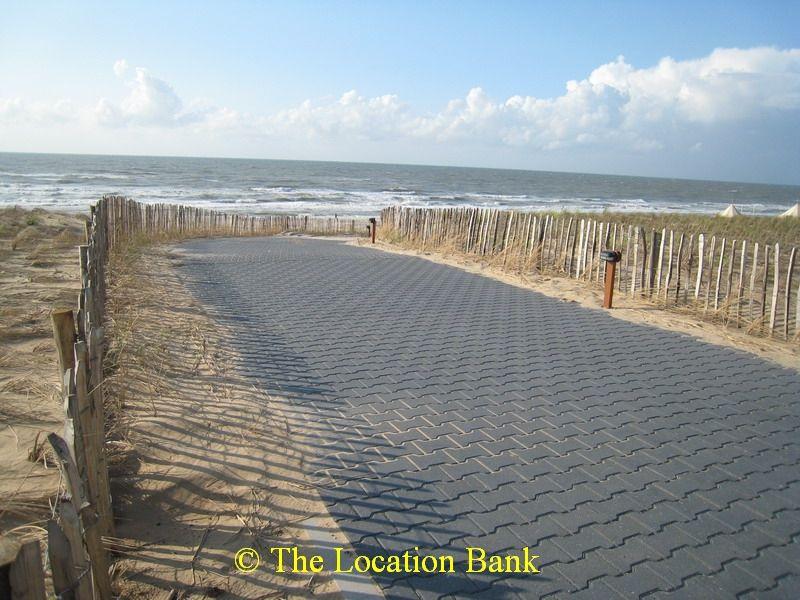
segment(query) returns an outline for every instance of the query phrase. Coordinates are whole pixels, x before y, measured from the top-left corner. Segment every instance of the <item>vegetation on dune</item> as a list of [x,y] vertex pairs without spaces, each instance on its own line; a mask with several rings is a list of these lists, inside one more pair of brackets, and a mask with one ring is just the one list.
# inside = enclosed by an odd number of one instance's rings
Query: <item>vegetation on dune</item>
[[580,218],[593,218],[614,223],[624,223],[642,227],[647,230],[654,229],[659,230],[666,228],[689,235],[702,233],[719,237],[770,244],[779,243],[782,247],[800,246],[800,220],[793,218],[786,218],[755,216],[740,216],[729,218],[712,215],[705,215],[685,213],[629,213],[606,211],[600,214],[582,213],[561,213]]

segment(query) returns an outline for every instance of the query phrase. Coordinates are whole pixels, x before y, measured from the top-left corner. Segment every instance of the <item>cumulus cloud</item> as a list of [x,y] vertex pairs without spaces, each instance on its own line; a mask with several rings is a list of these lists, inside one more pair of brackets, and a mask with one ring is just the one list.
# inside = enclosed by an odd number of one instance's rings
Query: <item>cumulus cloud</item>
[[118,59],[114,64],[113,70],[116,76],[121,78],[125,76],[129,69],[129,63],[124,59]]
[[95,108],[95,116],[101,125],[116,127],[131,125],[159,127],[176,127],[190,124],[203,118],[203,112],[184,111],[181,99],[169,83],[152,75],[147,69],[140,67],[133,69],[133,77],[129,76],[131,68],[123,58],[114,63],[114,71],[117,76],[124,79],[130,93],[118,104],[104,97],[99,100]]
[[[638,68],[621,56],[596,68],[583,79],[566,82],[563,94],[545,98],[521,94],[498,100],[478,86],[434,112],[421,113],[393,93],[366,98],[353,89],[337,97],[306,101],[271,114],[251,115],[198,98],[185,103],[171,85],[142,67],[132,67],[124,58],[114,62],[113,71],[126,88],[121,100],[99,99],[92,112],[93,120],[102,127],[186,129],[193,131],[283,139],[341,141],[381,141],[438,144],[463,144],[525,148],[543,152],[577,148],[621,148],[655,152],[668,146],[699,152],[714,132],[728,132],[762,122],[800,124],[800,49],[755,48],[719,48],[703,58],[681,61],[666,57],[653,66]],[[0,99],[0,119],[39,122],[70,118],[70,104],[27,104],[17,99]]]
[[76,110],[70,101],[66,99],[61,99],[51,103],[39,102],[28,102],[20,98],[0,98],[0,123],[27,123],[37,125],[47,125],[64,124],[77,120]]
[[406,104],[400,101],[396,95],[386,95],[370,98],[363,97],[354,90],[350,90],[334,101],[316,104],[308,100],[293,108],[281,111],[262,120],[262,124],[264,133],[276,135],[301,135],[306,138],[347,136],[359,139],[371,139],[375,140],[412,133],[410,126],[413,119]]
[[567,82],[563,95],[549,98],[515,95],[503,100],[492,99],[481,87],[471,88],[464,98],[451,100],[441,111],[431,114],[416,114],[394,94],[366,99],[351,90],[335,101],[317,103],[309,101],[266,118],[268,132],[309,137],[344,137],[377,140],[394,137],[404,137],[442,142],[465,141],[549,150],[579,146],[624,144],[638,150],[657,150],[675,136],[704,127],[751,121],[798,112],[800,108],[800,49],[753,48],[749,49],[718,49],[702,59],[679,61],[666,57],[653,67],[637,69],[622,57],[596,68],[584,80]]

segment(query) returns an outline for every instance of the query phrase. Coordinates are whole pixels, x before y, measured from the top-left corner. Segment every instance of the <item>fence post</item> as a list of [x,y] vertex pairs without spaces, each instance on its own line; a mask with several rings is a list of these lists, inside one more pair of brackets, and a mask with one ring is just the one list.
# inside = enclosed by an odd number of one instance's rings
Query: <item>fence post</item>
[[41,559],[41,548],[38,540],[33,540],[22,544],[18,549],[14,558],[4,564],[0,565],[0,598],[8,598],[12,600],[45,600],[46,596],[44,571]]
[[74,367],[74,360],[73,347],[76,340],[75,322],[73,310],[60,310],[51,313],[51,318],[54,338],[59,360],[60,374]]
[[776,321],[780,279],[780,252],[779,243],[775,243],[774,266],[772,301],[770,313],[769,330],[769,336],[771,337],[774,332]]
[[84,487],[76,466],[63,439],[52,433],[47,437],[53,449],[66,482],[68,492],[73,501],[77,504],[82,525],[86,550],[89,557],[94,583],[94,587],[97,600],[111,600],[112,594],[108,566],[108,557],[102,542],[94,509],[86,500]]
[[[785,296],[784,323],[784,339],[789,340],[789,326],[790,304],[790,300],[793,272],[795,263],[796,251],[796,247],[793,247],[790,255],[787,273]],[[796,330],[799,324],[795,323],[795,328]]]

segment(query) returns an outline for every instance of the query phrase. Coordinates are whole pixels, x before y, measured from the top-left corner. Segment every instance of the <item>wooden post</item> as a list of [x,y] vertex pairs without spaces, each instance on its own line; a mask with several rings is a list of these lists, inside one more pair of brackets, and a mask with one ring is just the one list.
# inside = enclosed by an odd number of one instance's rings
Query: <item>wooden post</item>
[[[668,250],[666,271],[664,285],[664,293],[665,305],[667,305],[669,288],[671,282],[673,265],[672,264],[674,236],[674,232],[670,229],[669,236],[669,243]],[[662,246],[663,248],[663,241]]]
[[[49,519],[47,523],[48,543],[48,552],[51,569],[54,592],[59,600],[84,600],[78,598],[75,589],[77,585],[77,580],[82,574],[77,572],[69,541],[61,528],[55,520]],[[88,572],[82,577],[89,577]]]
[[726,327],[728,324],[730,319],[731,311],[733,276],[734,267],[736,260],[736,240],[733,240],[731,247],[731,254],[729,259],[725,294],[726,318]]
[[571,268],[570,260],[571,254],[566,251],[570,248],[570,239],[572,236],[573,230],[573,226],[574,218],[570,216],[567,226],[567,230],[564,241],[564,245],[563,256],[564,254],[563,270],[569,275]]
[[645,281],[646,289],[648,296],[652,296],[653,290],[655,286],[656,264],[658,259],[658,255],[660,243],[660,235],[655,229],[651,229],[651,241],[649,257],[647,264],[647,277]]
[[574,275],[576,279],[579,278],[581,271],[581,261],[583,245],[584,235],[584,226],[585,222],[583,219],[580,221],[579,230],[578,254],[578,258]]
[[[19,549],[15,558],[8,566],[9,600],[45,600],[46,596],[44,573],[41,557],[40,543],[37,539],[23,544]],[[0,596],[3,596],[0,588]]]
[[75,596],[76,600],[92,600],[93,596],[91,574],[89,573],[90,565],[83,543],[81,527],[77,511],[71,501],[63,499],[58,503],[59,524],[70,546],[74,577],[78,577],[77,583],[74,587]]
[[[678,303],[681,287],[681,275],[683,255],[684,239],[684,234],[681,232],[677,251],[676,260],[675,303]],[[668,290],[664,297],[668,298]]]
[[647,235],[645,230],[641,227],[642,256],[639,275],[640,287],[643,293],[647,289],[646,268],[648,260],[648,252]]
[[76,340],[75,322],[73,310],[60,310],[51,313],[51,318],[54,338],[59,360],[60,374],[74,367],[74,362],[73,347]]
[[796,300],[795,323],[795,333],[794,337],[796,338],[800,337],[800,284],[798,284],[798,288],[796,294]]
[[[638,258],[639,250],[640,228],[636,227],[635,229],[633,247],[633,253],[631,273],[631,283],[630,294],[632,297],[636,294],[638,271]],[[630,236],[629,241],[630,243]]]
[[666,238],[667,229],[663,227],[660,237],[657,266],[655,288],[656,296],[660,293],[663,269]]
[[717,311],[719,306],[720,282],[721,278],[726,248],[726,238],[723,237],[722,241],[721,250],[718,266],[716,274],[716,280],[714,296],[714,310]]
[[584,263],[584,272],[585,274],[584,279],[591,282],[592,278],[593,268],[598,225],[597,220],[591,220],[591,233]]
[[704,267],[704,249],[705,235],[701,233],[698,239],[698,268],[694,293],[696,301],[699,298]]
[[[793,272],[795,263],[796,253],[796,247],[793,247],[790,255],[787,273],[785,295],[784,326],[784,339],[789,340],[789,326],[790,304],[790,298]],[[795,328],[797,328],[797,323],[795,323]]]
[[704,313],[706,312],[709,306],[711,287],[713,273],[714,269],[713,269],[715,254],[716,237],[712,235],[709,253],[709,264],[708,275],[706,283],[706,288],[704,309]]
[[78,506],[83,530],[87,553],[89,557],[95,586],[95,592],[97,600],[111,600],[111,587],[108,569],[108,558],[101,539],[96,517],[93,507],[86,500],[85,491],[76,466],[63,439],[51,432],[48,436],[48,440],[52,447],[67,485],[67,490],[74,503]]
[[[631,255],[630,257],[631,249],[631,244],[633,232],[632,226],[630,224],[627,229],[627,236],[625,233],[624,229],[621,229],[621,237],[620,250],[624,252],[624,258],[620,272],[618,277],[619,281],[619,290],[623,292],[625,277],[629,270]],[[624,247],[623,249],[622,241],[624,241]]]
[[[578,241],[578,230],[579,225],[576,218],[575,224],[576,226],[572,239],[571,248],[569,256],[569,269],[567,272],[568,277],[572,273],[573,263],[575,263],[575,257],[576,245]],[[582,228],[582,223],[580,225]]]
[[749,296],[748,319],[753,319],[753,313],[755,294],[755,284],[758,264],[759,244],[755,242],[754,246],[752,266],[749,289]]
[[779,243],[775,243],[774,264],[773,288],[772,297],[772,301],[770,313],[769,330],[769,335],[772,336],[774,332],[776,321],[780,279],[780,252]]
[[[603,262],[600,258],[600,254],[605,248],[604,230],[607,224],[601,222],[599,225],[599,233],[597,239],[596,255],[597,259],[594,263],[595,275],[595,281],[599,282],[601,278],[601,267]],[[606,229],[605,235],[608,236],[608,232]],[[593,262],[594,260],[594,254],[593,256]]]
[[746,268],[747,242],[744,239],[742,242],[741,249],[740,266],[736,297],[736,309],[735,316],[737,329],[740,325],[741,309],[744,279]]
[[770,262],[769,257],[770,246],[765,244],[764,249],[764,270],[761,288],[761,311],[760,309],[761,325],[763,325],[765,321],[767,304],[767,289],[768,283]]
[[[683,298],[685,303],[689,303],[689,296],[692,286],[692,272],[694,257],[694,234],[690,234],[688,246],[688,253],[686,259],[686,270],[687,274],[686,279],[686,284],[684,288]],[[676,292],[676,304],[678,301],[678,297]]]

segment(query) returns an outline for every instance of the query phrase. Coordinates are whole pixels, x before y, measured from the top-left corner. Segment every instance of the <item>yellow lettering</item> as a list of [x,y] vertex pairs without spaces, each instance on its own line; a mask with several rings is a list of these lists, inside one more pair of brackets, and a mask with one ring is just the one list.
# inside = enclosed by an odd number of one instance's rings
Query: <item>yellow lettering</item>
[[323,557],[319,555],[313,555],[309,561],[309,565],[311,572],[315,573],[319,573],[323,570],[324,566],[323,561]]
[[270,547],[270,553],[277,551],[277,562],[275,572],[278,573],[285,573],[284,560],[284,551],[289,552],[292,550],[288,547]]
[[[478,573],[483,572],[487,569],[487,564],[485,559],[486,555],[486,551],[481,548],[471,547],[467,547],[466,549],[468,556],[468,564],[467,573]],[[476,562],[480,568],[474,568]]]
[[540,573],[539,569],[535,565],[533,562],[535,559],[539,558],[539,555],[534,555],[530,554],[528,546],[524,550],[524,559],[526,563],[525,568],[525,573]]
[[343,547],[335,547],[336,561],[336,565],[335,572],[342,573],[351,573],[353,570],[352,566],[346,569],[342,568],[342,560]]

